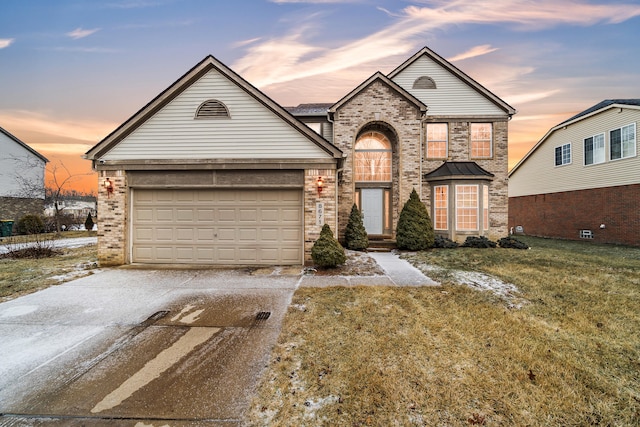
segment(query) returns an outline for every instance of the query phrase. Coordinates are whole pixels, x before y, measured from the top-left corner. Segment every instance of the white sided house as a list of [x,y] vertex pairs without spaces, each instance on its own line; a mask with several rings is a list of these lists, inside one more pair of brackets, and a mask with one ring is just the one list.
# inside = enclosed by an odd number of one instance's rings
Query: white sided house
[[637,145],[637,131],[640,120],[640,99],[612,99],[601,102],[552,128],[510,172],[509,191],[509,225],[530,235],[571,239],[587,239],[599,242],[640,245],[640,162]]
[[43,215],[45,192],[44,176],[47,159],[35,150],[4,129],[0,127],[0,176],[0,220],[11,220],[15,222],[27,214]]
[[413,188],[417,190],[433,216],[437,233],[459,240],[469,235],[504,236],[507,232],[507,123],[516,110],[426,47],[388,75],[376,73],[334,104],[306,104],[284,109],[211,55],[202,61],[84,155],[99,173],[99,259],[102,264],[146,263],[248,265],[297,265],[311,262],[310,251],[325,222],[342,239],[352,204],[360,206],[370,239],[394,239],[398,217]]

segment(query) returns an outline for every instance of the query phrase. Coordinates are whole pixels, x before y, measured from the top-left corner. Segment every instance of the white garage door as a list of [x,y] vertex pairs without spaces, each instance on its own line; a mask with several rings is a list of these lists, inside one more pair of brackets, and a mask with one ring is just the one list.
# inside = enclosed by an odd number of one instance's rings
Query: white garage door
[[132,245],[132,261],[136,263],[225,264],[245,265],[262,264],[302,264],[303,239],[302,220],[302,192],[298,190],[133,190]]

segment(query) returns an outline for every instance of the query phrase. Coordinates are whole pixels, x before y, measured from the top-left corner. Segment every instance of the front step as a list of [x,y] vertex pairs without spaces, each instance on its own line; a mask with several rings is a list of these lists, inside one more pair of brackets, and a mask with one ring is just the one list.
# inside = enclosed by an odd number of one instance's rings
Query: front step
[[366,251],[373,252],[389,252],[397,248],[396,241],[389,239],[373,240],[369,239],[369,245]]

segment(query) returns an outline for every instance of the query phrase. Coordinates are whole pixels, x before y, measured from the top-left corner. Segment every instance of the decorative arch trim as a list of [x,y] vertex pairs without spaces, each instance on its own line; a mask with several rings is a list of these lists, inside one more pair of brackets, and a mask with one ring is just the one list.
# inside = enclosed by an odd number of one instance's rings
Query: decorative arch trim
[[225,104],[220,101],[213,99],[204,102],[197,108],[195,116],[196,119],[226,118],[230,118],[229,111]]

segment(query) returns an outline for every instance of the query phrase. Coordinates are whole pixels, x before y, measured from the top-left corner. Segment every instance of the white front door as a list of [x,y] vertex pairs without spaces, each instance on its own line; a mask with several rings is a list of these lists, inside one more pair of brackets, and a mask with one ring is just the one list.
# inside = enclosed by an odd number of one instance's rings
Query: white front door
[[381,235],[383,232],[383,189],[368,189],[363,188],[361,191],[361,209],[363,216],[363,222],[368,235]]

